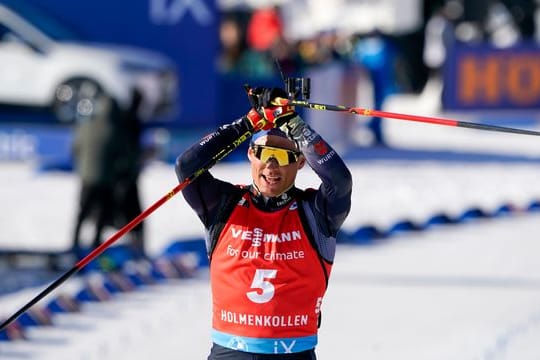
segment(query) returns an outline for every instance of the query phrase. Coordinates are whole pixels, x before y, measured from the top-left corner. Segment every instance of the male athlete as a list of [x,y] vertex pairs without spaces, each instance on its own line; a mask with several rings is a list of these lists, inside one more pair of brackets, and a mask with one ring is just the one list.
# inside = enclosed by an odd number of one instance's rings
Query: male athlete
[[[206,242],[210,264],[210,276],[213,304],[212,337],[213,345],[208,359],[260,359],[316,359],[317,332],[320,324],[322,300],[327,287],[336,249],[336,236],[350,210],[352,182],[351,174],[340,157],[290,106],[284,105],[285,91],[277,88],[256,88],[251,93],[254,106],[247,115],[232,123],[221,127],[181,154],[176,161],[176,172],[180,183],[206,165],[223,149],[246,132],[261,129],[252,137],[247,155],[251,165],[252,183],[246,186],[236,185],[214,178],[210,172],[205,172],[183,189],[183,195],[202,221],[206,230]],[[297,173],[307,163],[322,181],[318,189],[301,190],[294,186]]]

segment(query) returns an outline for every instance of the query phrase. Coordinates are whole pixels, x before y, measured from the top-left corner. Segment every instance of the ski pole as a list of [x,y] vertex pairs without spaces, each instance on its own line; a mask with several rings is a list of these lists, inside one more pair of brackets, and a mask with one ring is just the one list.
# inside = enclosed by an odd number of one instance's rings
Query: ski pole
[[182,190],[200,175],[209,169],[224,158],[252,135],[255,130],[248,130],[243,134],[213,157],[210,161],[175,187],[123,227],[91,252],[75,264],[71,269],[67,271],[43,290],[36,296],[18,310],[0,325],[0,332],[10,324],[71,277],[78,272],[120,238],[132,229],[152,213]]
[[344,112],[348,112],[356,115],[365,116],[370,116],[403,120],[435,124],[455,127],[459,127],[483,130],[527,135],[540,136],[540,132],[536,131],[491,125],[481,124],[474,123],[442,118],[413,115],[389,112],[357,107],[349,107],[338,105],[332,105],[308,102],[303,100],[295,100],[287,99],[287,104],[294,106],[298,106],[318,110],[322,110]]

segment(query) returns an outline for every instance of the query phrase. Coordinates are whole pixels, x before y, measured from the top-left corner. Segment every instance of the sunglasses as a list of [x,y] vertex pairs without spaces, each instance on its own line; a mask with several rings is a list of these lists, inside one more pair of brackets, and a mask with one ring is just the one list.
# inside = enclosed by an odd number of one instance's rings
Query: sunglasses
[[252,145],[251,148],[258,159],[265,163],[273,158],[278,162],[279,166],[285,166],[298,161],[301,152],[294,151],[285,149],[268,146],[260,145]]

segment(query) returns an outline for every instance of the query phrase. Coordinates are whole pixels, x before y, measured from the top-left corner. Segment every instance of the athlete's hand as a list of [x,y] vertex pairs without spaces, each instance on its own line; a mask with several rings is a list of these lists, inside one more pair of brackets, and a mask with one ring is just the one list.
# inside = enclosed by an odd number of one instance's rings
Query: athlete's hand
[[279,127],[297,115],[293,106],[288,105],[287,93],[282,88],[254,88],[253,92],[257,98],[257,110],[264,118],[268,122],[272,124],[272,126]]
[[252,108],[246,117],[250,121],[254,128],[265,130],[275,127],[279,127],[286,123],[297,115],[293,106],[288,106],[287,94],[283,89],[277,88],[270,88],[258,87],[256,88],[247,88],[249,98],[252,105]]
[[266,120],[263,115],[258,112],[255,108],[253,108],[247,113],[246,117],[256,131],[263,130],[267,130],[271,129],[274,125]]

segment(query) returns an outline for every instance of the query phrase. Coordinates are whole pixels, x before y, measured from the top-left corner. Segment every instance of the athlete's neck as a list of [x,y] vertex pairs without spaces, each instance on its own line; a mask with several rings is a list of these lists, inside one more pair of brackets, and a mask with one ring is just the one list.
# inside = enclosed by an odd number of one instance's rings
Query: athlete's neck
[[289,188],[279,195],[271,197],[263,195],[257,186],[253,183],[251,187],[251,191],[252,197],[256,204],[266,209],[274,209],[279,208],[289,202],[292,198],[292,191],[294,188],[294,184],[289,187]]

